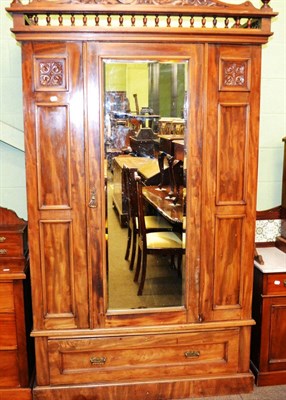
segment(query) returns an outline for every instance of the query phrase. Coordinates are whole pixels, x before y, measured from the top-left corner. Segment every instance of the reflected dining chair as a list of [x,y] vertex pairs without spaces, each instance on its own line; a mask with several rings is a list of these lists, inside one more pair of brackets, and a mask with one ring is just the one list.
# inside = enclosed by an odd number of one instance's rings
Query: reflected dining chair
[[150,232],[147,231],[145,221],[143,199],[142,186],[141,178],[137,175],[136,179],[138,212],[138,247],[137,264],[134,278],[134,282],[138,282],[140,273],[141,272],[139,287],[137,294],[142,296],[146,276],[147,262],[147,255],[152,254],[163,256],[170,255],[173,259],[176,255],[178,262],[177,268],[179,272],[181,268],[182,257],[185,252],[183,241],[180,233],[170,231]]
[[[125,255],[125,260],[128,260],[130,256],[130,249],[131,251],[131,256],[129,269],[133,270],[135,261],[137,244],[138,228],[138,214],[137,191],[137,186],[135,176],[137,169],[135,168],[129,168],[124,165],[122,170],[123,178],[123,183],[124,191],[126,195],[127,206],[128,212],[128,219],[127,217],[128,224],[127,245]],[[164,218],[158,215],[145,215],[144,217],[146,229],[147,232],[170,231],[173,229],[173,226]]]
[[[182,161],[175,159],[174,156],[170,155],[163,151],[160,151],[158,157],[158,164],[161,178],[158,187],[160,190],[164,190],[164,183],[169,182],[170,189],[167,194],[166,199],[172,200],[175,205],[177,203],[180,196],[180,187],[184,184],[183,169],[183,165]],[[168,165],[168,179],[166,179],[165,160],[166,158]]]
[[183,186],[184,179],[183,174],[183,165],[182,161],[178,160],[173,157],[168,157],[168,161],[170,178],[171,189],[169,193],[169,197],[173,200],[173,204],[177,204],[178,201],[180,196],[180,190],[181,186]]

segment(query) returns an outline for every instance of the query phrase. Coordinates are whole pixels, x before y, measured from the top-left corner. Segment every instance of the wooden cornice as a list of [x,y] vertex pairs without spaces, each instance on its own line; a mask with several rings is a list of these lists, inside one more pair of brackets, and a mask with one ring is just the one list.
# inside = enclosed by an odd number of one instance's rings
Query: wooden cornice
[[7,10],[13,17],[13,29],[17,40],[69,40],[72,33],[75,40],[103,40],[102,35],[108,34],[112,36],[109,40],[126,40],[120,35],[136,35],[136,40],[141,37],[148,41],[158,40],[168,40],[180,37],[183,41],[216,42],[231,42],[266,43],[271,34],[271,18],[277,15],[270,7],[267,0],[262,1],[262,9],[256,9],[250,1],[237,5],[230,4],[216,0],[33,0],[24,5],[20,0],[14,0]]

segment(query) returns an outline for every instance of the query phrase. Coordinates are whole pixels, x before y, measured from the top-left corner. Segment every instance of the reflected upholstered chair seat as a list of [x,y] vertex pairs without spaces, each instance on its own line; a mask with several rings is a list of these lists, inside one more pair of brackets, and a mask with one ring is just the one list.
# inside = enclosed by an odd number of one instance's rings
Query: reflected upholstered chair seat
[[146,244],[148,249],[170,249],[168,248],[181,249],[182,247],[182,241],[179,235],[173,232],[152,232],[146,234]]
[[[125,255],[125,260],[128,260],[130,255],[130,249],[131,251],[131,256],[129,268],[131,270],[133,270],[136,255],[137,239],[139,229],[138,216],[137,191],[137,187],[135,178],[136,168],[129,168],[124,165],[123,168],[123,183],[127,199],[128,207],[128,234],[127,245]],[[144,215],[146,231],[148,232],[169,231],[173,229],[172,225],[168,221],[162,217],[158,215]]]
[[145,222],[143,202],[142,185],[140,177],[138,175],[136,179],[137,190],[138,212],[138,250],[137,263],[134,281],[137,282],[141,273],[138,291],[137,294],[142,296],[146,276],[147,264],[147,255],[152,254],[160,256],[165,256],[169,255],[173,258],[176,256],[178,260],[178,269],[180,272],[182,256],[185,252],[181,233],[170,232],[147,232]]

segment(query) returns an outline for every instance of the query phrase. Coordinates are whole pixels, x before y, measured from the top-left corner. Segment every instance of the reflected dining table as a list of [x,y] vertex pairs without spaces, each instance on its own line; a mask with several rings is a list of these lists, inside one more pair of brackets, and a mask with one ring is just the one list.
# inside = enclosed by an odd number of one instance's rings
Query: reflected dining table
[[174,224],[182,224],[184,215],[184,207],[182,195],[178,201],[175,205],[171,198],[168,198],[168,193],[170,189],[168,186],[162,187],[162,189],[157,186],[144,186],[142,190],[143,196],[146,201],[159,213],[170,222]]

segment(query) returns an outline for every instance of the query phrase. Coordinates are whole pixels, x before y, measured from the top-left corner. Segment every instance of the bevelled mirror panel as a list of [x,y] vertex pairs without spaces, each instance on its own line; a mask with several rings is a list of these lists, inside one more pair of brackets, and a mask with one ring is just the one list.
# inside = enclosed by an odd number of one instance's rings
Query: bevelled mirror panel
[[187,80],[188,62],[180,60],[121,60],[105,59],[103,63],[104,79],[104,150],[105,154],[106,236],[108,296],[108,310],[176,307],[184,305],[185,247],[186,222],[186,169],[185,144],[187,113]]

